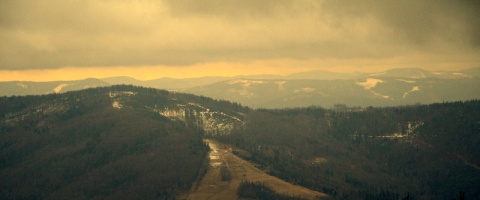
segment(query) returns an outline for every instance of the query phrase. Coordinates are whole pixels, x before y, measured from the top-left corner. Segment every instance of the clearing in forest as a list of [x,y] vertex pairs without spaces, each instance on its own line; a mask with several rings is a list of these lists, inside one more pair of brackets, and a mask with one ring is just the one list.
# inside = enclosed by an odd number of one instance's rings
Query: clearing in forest
[[199,184],[193,188],[186,198],[187,199],[197,200],[204,199],[238,199],[237,190],[242,181],[261,182],[270,187],[276,192],[280,194],[298,197],[308,199],[317,199],[328,196],[326,194],[286,182],[276,177],[267,174],[254,166],[250,163],[232,154],[231,149],[217,141],[209,139],[203,140],[208,143],[211,149],[210,154],[209,152],[210,161],[207,172]]

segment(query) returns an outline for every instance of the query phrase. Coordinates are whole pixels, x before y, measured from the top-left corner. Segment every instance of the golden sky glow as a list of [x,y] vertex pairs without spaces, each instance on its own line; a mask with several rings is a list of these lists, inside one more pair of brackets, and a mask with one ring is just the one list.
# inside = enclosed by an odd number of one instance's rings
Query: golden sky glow
[[89,0],[79,1],[45,0],[20,1],[16,0],[1,0],[0,5],[0,81],[21,80],[40,81],[127,76],[143,80],[165,77],[183,78],[206,76],[227,76],[261,74],[284,74],[317,69],[341,72],[373,72],[402,67],[452,71],[480,66],[480,4],[475,1],[448,1],[426,0],[382,1],[372,0],[358,1],[336,0],[241,0],[223,1],[211,0],[199,1],[177,0],[107,0],[103,1]]
[[55,69],[12,70],[4,70],[0,71],[1,81],[41,81],[64,80],[75,80],[89,78],[104,78],[118,76],[127,76],[142,80],[150,80],[163,77],[182,78],[190,78],[208,76],[222,76],[251,75],[263,74],[286,75],[297,72],[305,71],[315,69],[307,67],[291,67],[288,61],[278,61],[273,63],[271,62],[235,63],[219,63],[199,64],[188,66],[180,66],[176,67],[166,66],[159,66],[111,67],[70,67]]
[[[205,63],[188,66],[180,66],[176,67],[166,66],[138,66],[130,67],[126,66],[108,67],[69,67],[54,69],[7,70],[0,70],[0,81],[35,81],[39,82],[63,80],[78,80],[88,78],[104,78],[118,76],[127,76],[141,80],[150,80],[163,77],[180,78],[191,78],[209,76],[225,76],[230,77],[240,75],[256,75],[261,74],[284,75],[300,72],[314,70],[326,70],[338,72],[358,72],[359,70],[363,72],[378,72],[383,70],[385,65],[394,68],[409,68],[409,63],[401,65],[397,64],[392,64],[390,60],[381,61],[377,60],[373,63],[369,60],[357,59],[354,65],[343,65],[336,60],[299,61],[295,60],[258,61],[246,63]],[[424,69],[433,70],[448,71],[453,69],[457,70],[466,69],[470,66],[469,64],[449,63],[439,63],[433,66],[429,63],[420,67]]]

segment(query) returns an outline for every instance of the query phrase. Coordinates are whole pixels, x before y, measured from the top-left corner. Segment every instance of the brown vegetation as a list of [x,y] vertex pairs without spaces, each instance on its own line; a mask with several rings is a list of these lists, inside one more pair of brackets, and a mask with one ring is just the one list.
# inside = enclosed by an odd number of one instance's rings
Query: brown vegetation
[[[306,199],[317,199],[317,197],[328,197],[325,194],[286,182],[276,177],[267,174],[250,163],[232,154],[231,149],[223,149],[217,147],[224,147],[225,145],[214,140],[206,140],[212,150],[217,152],[221,160],[226,165],[219,166],[215,165],[211,165],[198,188],[192,191],[186,199],[238,199],[238,190],[242,181],[261,182],[279,194],[287,196],[293,196]],[[231,180],[223,182],[221,170],[223,168],[228,168],[228,170],[231,174]]]

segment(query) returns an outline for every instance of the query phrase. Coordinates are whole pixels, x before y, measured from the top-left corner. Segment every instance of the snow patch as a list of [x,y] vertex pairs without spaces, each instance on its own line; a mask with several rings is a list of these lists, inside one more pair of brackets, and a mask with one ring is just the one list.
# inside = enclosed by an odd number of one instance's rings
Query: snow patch
[[462,73],[460,73],[456,72],[458,73],[453,73],[454,76],[458,76],[462,77],[469,78],[472,76],[464,74]]
[[62,92],[60,91],[65,87],[69,85],[70,84],[61,84],[52,90],[56,93]]
[[371,136],[369,137],[384,138],[402,138],[408,136],[400,133],[395,133],[391,135],[381,136]]
[[371,74],[368,76],[377,76],[386,74],[386,72],[380,72],[382,73],[377,73]]
[[163,110],[159,111],[159,114],[163,116],[167,117],[173,120],[176,120],[185,121],[186,117],[186,113],[185,109],[182,108],[178,109],[166,108]]
[[237,93],[242,96],[249,97],[253,97],[254,95],[254,93],[250,92],[249,89],[251,85],[258,84],[263,84],[267,82],[265,81],[251,80],[246,80],[242,79],[238,80],[232,80],[227,83],[232,85],[235,84],[239,84],[244,88],[240,90],[232,89],[228,90],[232,93]]
[[16,85],[23,88],[28,88],[26,84],[22,83],[17,83]]
[[369,91],[376,96],[386,99],[391,99],[390,96],[386,95],[383,95],[379,93],[373,91]]
[[369,78],[368,78],[364,81],[366,82],[356,82],[356,84],[362,86],[364,89],[369,90],[372,88],[373,88],[379,83],[383,83],[384,81],[379,79]]
[[420,90],[419,86],[414,86],[411,90],[404,93],[402,97],[404,100],[408,94],[412,92],[419,91],[420,91]]
[[244,87],[249,87],[250,85],[257,84],[261,84],[265,83],[265,81],[253,80],[248,80],[240,79],[238,80],[233,80],[228,82],[228,84],[232,85],[233,84],[237,84],[241,83]]
[[119,110],[123,107],[118,101],[113,101],[112,103],[112,107]]
[[406,134],[409,135],[413,135],[415,130],[424,124],[424,122],[420,121],[417,121],[413,122],[409,122],[407,126]]
[[316,89],[317,88],[313,88],[305,87],[307,88],[303,88],[294,90],[294,93],[311,93],[315,91]]
[[229,115],[225,113],[218,111],[210,111],[212,110],[196,103],[191,103],[191,102],[185,105],[182,104],[172,105],[166,108],[161,109],[155,108],[149,108],[163,116],[164,116],[172,120],[177,120],[185,122],[189,122],[194,125],[204,130],[208,134],[214,135],[225,134],[229,134],[237,123],[242,123],[242,120],[237,117]]
[[109,92],[109,96],[112,98],[122,96],[129,96],[136,95],[136,92],[128,91],[112,91],[114,92]]
[[416,81],[412,80],[398,79],[396,80],[401,81],[407,83],[416,83]]
[[204,107],[199,104],[190,102],[187,104],[203,109],[209,111],[210,109]]
[[383,83],[384,81],[379,79],[369,78],[368,78],[364,81],[366,82],[356,82],[356,84],[363,87],[364,89],[369,91],[376,96],[386,99],[391,99],[391,97],[386,95],[383,95],[371,90],[373,88],[379,83]]
[[214,143],[210,142],[208,144],[211,150],[209,154],[210,161],[210,165],[213,167],[218,167],[222,165],[221,158],[220,159],[220,154],[218,152],[218,148]]
[[238,121],[242,122],[241,121],[239,118],[232,116],[226,114],[222,112],[216,112],[226,117],[233,119],[237,121]]
[[122,103],[122,99],[124,103],[125,99],[121,98],[124,96],[129,96],[136,95],[136,92],[128,91],[111,91],[109,92],[109,96],[111,99],[112,103],[112,107],[119,110],[124,107]]
[[[388,138],[392,139],[397,138],[403,138],[414,137],[415,135],[415,130],[424,124],[424,122],[420,121],[416,121],[412,122],[408,122],[406,129],[406,130],[391,134],[387,135],[368,136],[368,138]],[[359,137],[365,137],[365,135],[360,135],[356,132],[353,136],[354,138]]]

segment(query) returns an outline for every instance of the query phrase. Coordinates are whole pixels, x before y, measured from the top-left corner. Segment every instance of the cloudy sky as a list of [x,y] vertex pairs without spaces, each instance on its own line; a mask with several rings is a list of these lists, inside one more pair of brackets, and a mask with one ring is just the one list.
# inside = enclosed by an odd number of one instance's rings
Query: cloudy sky
[[209,75],[231,76],[241,74],[286,74],[301,71],[319,69],[334,71],[379,71],[399,67],[417,67],[432,70],[457,70],[480,66],[480,1],[476,0],[348,0],[149,0],[0,0],[0,81],[17,80],[31,80],[38,81],[126,75],[141,79],[150,79],[162,77],[195,77]]

